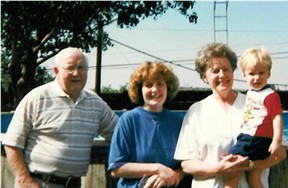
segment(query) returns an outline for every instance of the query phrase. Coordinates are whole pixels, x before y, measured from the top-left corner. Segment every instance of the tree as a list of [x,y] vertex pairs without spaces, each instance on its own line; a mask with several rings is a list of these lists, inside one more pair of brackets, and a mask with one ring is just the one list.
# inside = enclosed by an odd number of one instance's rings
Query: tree
[[119,86],[121,87],[118,89],[112,88],[112,87],[111,85],[102,87],[101,89],[102,93],[108,94],[111,93],[121,93],[128,92],[128,83],[124,84],[126,85]]
[[15,106],[22,99],[27,92],[36,87],[35,74],[38,66],[48,59],[52,57],[62,49],[71,46],[80,48],[85,52],[87,52],[101,42],[103,51],[112,45],[107,33],[103,32],[97,42],[97,30],[116,20],[119,27],[136,27],[140,20],[151,16],[156,17],[164,13],[171,8],[176,9],[182,14],[188,18],[190,22],[196,23],[197,19],[196,13],[192,12],[194,1],[110,1],[5,1],[1,1],[1,36],[2,40],[1,47],[1,53],[5,55],[9,58],[7,67],[10,75],[13,92],[10,96],[14,96]]

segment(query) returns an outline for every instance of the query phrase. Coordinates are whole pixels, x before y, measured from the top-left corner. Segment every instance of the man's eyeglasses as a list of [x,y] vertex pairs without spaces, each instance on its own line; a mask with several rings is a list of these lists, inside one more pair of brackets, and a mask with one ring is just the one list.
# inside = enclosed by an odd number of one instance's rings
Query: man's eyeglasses
[[72,74],[77,70],[82,73],[82,72],[86,72],[88,68],[87,65],[73,65],[75,66],[60,67],[61,68],[65,70],[71,74]]

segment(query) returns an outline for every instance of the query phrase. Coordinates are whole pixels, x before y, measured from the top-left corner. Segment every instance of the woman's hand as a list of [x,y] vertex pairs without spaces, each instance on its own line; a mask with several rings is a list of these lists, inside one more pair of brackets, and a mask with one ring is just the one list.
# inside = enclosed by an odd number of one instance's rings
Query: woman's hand
[[165,180],[161,177],[158,175],[157,174],[150,176],[147,180],[145,186],[142,188],[159,188],[165,186]]
[[149,177],[146,183],[145,187],[157,188],[158,187],[165,186],[169,187],[174,185],[178,185],[178,184],[180,181],[180,176],[179,172],[175,171],[172,169],[161,164],[158,164],[157,173]]
[[241,175],[244,171],[249,169],[249,158],[238,155],[230,155],[232,154],[225,156],[221,157],[223,158],[219,161],[218,166],[218,175],[222,176],[224,179],[228,179],[237,177]]
[[186,174],[190,174],[193,175],[193,178],[199,180],[205,180],[219,176],[224,177],[234,176],[238,176],[240,174],[244,171],[249,169],[248,167],[249,161],[248,157],[244,157],[235,155],[228,155],[222,157],[219,162],[215,163],[211,163],[205,162],[195,159],[191,159],[182,161],[181,164],[183,170]]
[[173,186],[177,186],[180,180],[177,176],[178,173],[176,171],[175,175],[165,180],[164,178],[159,175],[156,174],[151,176],[148,178],[144,187],[145,188],[160,188],[166,186],[164,187],[169,187],[175,185]]

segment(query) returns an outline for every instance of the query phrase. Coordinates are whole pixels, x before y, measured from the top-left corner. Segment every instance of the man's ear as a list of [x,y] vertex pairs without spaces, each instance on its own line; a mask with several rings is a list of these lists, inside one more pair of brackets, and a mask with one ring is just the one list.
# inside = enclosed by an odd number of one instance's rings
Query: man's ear
[[203,81],[208,84],[208,81],[205,74],[203,77]]
[[53,71],[54,69],[54,74],[57,75],[59,71],[59,68],[58,67],[54,67]]

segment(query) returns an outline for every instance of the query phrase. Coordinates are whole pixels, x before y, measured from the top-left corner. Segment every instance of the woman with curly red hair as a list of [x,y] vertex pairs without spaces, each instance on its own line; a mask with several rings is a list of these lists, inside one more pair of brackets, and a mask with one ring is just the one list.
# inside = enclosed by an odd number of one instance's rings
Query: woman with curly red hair
[[179,83],[177,78],[170,68],[159,62],[145,62],[137,68],[130,78],[129,94],[131,101],[135,103],[139,106],[130,111],[124,113],[120,118],[116,126],[111,143],[108,168],[111,172],[111,176],[120,178],[116,187],[141,187],[142,180],[145,180],[143,184],[148,187],[169,187],[178,185],[183,176],[180,163],[173,159],[175,149],[182,122],[182,118],[178,115],[163,107],[166,100],[172,100],[178,92]]

